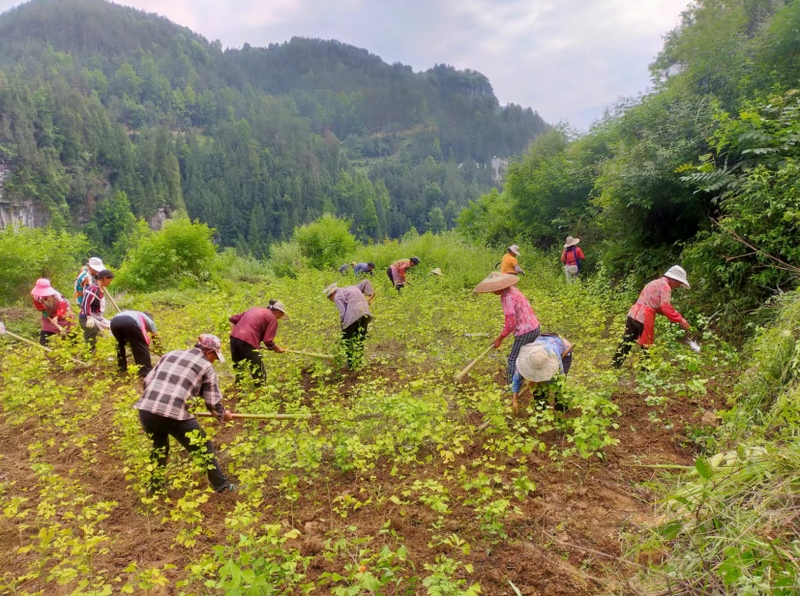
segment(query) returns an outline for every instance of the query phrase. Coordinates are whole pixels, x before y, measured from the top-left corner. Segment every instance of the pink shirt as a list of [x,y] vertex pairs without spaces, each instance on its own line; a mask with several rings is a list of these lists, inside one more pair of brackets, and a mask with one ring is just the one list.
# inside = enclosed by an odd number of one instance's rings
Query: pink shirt
[[515,336],[520,336],[535,330],[540,326],[539,322],[529,302],[522,292],[515,287],[512,286],[503,291],[500,295],[501,303],[505,317],[505,324],[500,336],[504,338],[513,332]]
[[672,322],[679,323],[684,318],[671,306],[671,290],[666,277],[662,277],[647,284],[641,292],[636,302],[629,311],[627,316],[642,323],[646,322],[646,309],[651,309],[664,315]]

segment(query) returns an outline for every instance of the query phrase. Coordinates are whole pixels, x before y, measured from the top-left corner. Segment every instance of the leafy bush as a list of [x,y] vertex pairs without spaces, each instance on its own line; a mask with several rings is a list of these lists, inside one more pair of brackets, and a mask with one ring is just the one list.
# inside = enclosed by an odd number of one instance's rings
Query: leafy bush
[[295,241],[271,244],[269,249],[271,265],[273,269],[278,276],[296,278],[298,273],[306,267],[307,260],[303,255],[300,245]]
[[140,291],[144,291],[206,281],[210,278],[216,255],[216,249],[211,239],[213,232],[206,224],[192,223],[185,215],[174,219],[166,222],[162,230],[145,235],[129,254],[118,274],[116,285]]
[[50,279],[54,287],[69,298],[72,294],[72,282],[80,266],[80,262],[88,253],[88,241],[82,234],[74,235],[64,231],[57,232],[49,229],[32,229],[23,227],[18,230],[11,228],[0,229],[0,300],[7,303],[26,296],[37,278],[45,277]]
[[295,229],[293,238],[299,245],[303,255],[308,258],[311,266],[318,269],[330,268],[342,264],[338,262],[354,251],[358,245],[354,236],[349,232],[350,224],[347,220],[339,219],[329,214],[324,214],[321,218],[311,223]]
[[265,262],[250,256],[239,256],[234,248],[226,248],[217,257],[215,261],[214,272],[218,277],[237,282],[262,283],[272,276],[272,270]]

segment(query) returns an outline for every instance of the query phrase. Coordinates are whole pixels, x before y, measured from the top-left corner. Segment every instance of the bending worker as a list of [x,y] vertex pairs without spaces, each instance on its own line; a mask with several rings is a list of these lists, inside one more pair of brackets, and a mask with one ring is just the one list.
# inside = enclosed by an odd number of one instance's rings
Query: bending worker
[[668,270],[663,276],[647,284],[641,292],[636,302],[628,312],[624,334],[613,359],[614,368],[620,368],[635,342],[645,350],[654,343],[654,333],[655,317],[658,312],[667,317],[671,322],[679,324],[682,329],[688,330],[690,326],[683,316],[671,305],[671,293],[673,289],[680,287],[690,288],[686,272],[682,267],[675,265]]
[[419,264],[420,260],[419,258],[414,256],[409,259],[401,259],[392,264],[387,270],[387,275],[399,293],[406,281],[406,272],[411,268]]
[[520,274],[524,275],[526,273],[519,267],[517,258],[520,253],[518,245],[512,245],[508,248],[508,252],[502,257],[500,273],[516,275]]
[[62,333],[70,333],[75,324],[74,316],[69,303],[61,294],[52,287],[48,279],[42,278],[37,280],[35,286],[31,291],[33,299],[33,304],[37,311],[41,311],[41,328],[39,342],[42,346],[46,346],[50,337]]
[[358,263],[354,266],[354,273],[356,277],[363,276],[369,274],[371,277],[374,276],[375,263],[371,262],[366,263],[362,262]]
[[[518,413],[518,399],[524,380],[531,386],[534,399],[538,402],[544,402],[548,396],[547,387],[556,383],[556,376],[560,374],[566,376],[570,369],[572,362],[572,354],[573,344],[555,334],[543,334],[535,341],[522,347],[519,356],[516,361],[516,371],[513,376],[512,383],[512,409],[514,413]],[[566,405],[561,400],[560,392],[557,388],[555,399],[555,409],[559,411],[566,411]]]
[[348,367],[352,369],[361,364],[363,359],[364,345],[368,330],[368,326],[373,318],[369,305],[375,294],[369,280],[365,280],[355,285],[339,288],[338,284],[334,283],[325,288],[324,292],[328,299],[334,302],[339,312],[342,331],[342,343],[345,353]]
[[500,334],[493,344],[495,348],[499,349],[505,337],[513,332],[515,338],[508,358],[507,373],[508,384],[512,383],[517,358],[522,347],[535,341],[540,334],[540,324],[529,302],[522,292],[513,286],[518,283],[519,279],[516,275],[493,272],[475,288],[474,293],[493,293],[499,296],[505,317],[504,326]]
[[139,367],[138,375],[145,378],[152,368],[150,348],[151,341],[158,344],[159,338],[154,320],[149,313],[131,310],[126,310],[120,312],[111,319],[110,330],[117,343],[117,358],[118,368],[121,373],[127,372],[126,344],[130,344],[134,361]]
[[282,354],[284,350],[274,342],[278,327],[278,320],[282,318],[290,320],[285,307],[281,301],[270,300],[268,307],[254,307],[242,313],[234,315],[229,319],[231,324],[230,345],[232,359],[236,373],[237,384],[243,381],[245,368],[249,368],[253,379],[257,386],[263,386],[266,381],[266,370],[259,350],[261,342],[270,350]]
[[217,360],[224,363],[220,340],[214,335],[204,334],[199,337],[195,346],[188,350],[173,351],[164,355],[153,370],[145,377],[143,395],[135,404],[143,429],[153,440],[152,460],[157,462],[158,467],[150,481],[150,491],[155,492],[164,489],[164,472],[169,452],[169,436],[171,436],[189,452],[204,451],[210,458],[207,464],[209,482],[217,493],[237,490],[235,486],[228,481],[216,460],[212,443],[209,439],[202,444],[192,440],[190,434],[195,433],[202,439],[206,436],[196,417],[189,410],[189,399],[202,396],[207,408],[220,422],[233,420],[232,415],[221,405],[222,397],[213,363]]

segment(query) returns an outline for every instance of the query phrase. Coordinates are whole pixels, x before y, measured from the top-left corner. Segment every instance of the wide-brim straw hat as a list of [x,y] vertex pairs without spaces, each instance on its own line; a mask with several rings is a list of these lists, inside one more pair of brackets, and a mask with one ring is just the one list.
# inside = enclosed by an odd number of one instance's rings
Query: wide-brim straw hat
[[506,289],[518,283],[519,279],[516,275],[499,273],[495,271],[490,273],[486,278],[475,287],[474,292],[477,293],[486,293]]
[[439,269],[438,267],[431,270],[431,274],[438,276],[442,276],[443,274],[440,268]]
[[35,286],[31,291],[31,295],[37,298],[43,298],[45,297],[59,295],[59,294],[51,285],[50,280],[45,278],[41,278],[36,281]]
[[687,278],[687,272],[681,267],[677,265],[671,267],[671,268],[663,275],[678,282],[686,288],[690,290],[690,285]]
[[548,350],[542,345],[535,342],[522,347],[516,362],[517,368],[522,376],[526,379],[533,382],[545,382],[551,380],[560,368],[559,356]]
[[290,318],[286,309],[285,305],[280,301],[277,301],[272,304],[272,309],[275,310],[281,311],[286,319],[286,320],[290,320]]
[[517,256],[521,255],[520,254],[520,250],[518,245],[514,244],[514,245],[509,246],[508,250],[515,254]]
[[573,238],[572,236],[568,236],[565,241],[564,248],[567,248],[578,245],[580,241],[580,238]]
[[328,297],[332,294],[339,289],[338,283],[334,282],[325,288],[323,292],[327,298]]

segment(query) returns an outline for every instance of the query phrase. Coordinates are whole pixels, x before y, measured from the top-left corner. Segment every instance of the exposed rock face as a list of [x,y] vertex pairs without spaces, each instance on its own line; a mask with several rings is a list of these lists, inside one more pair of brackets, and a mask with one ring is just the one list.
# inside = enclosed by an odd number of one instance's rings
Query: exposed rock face
[[12,200],[6,197],[4,191],[5,182],[9,179],[12,171],[12,165],[0,157],[0,228],[11,226],[41,227],[47,224],[48,218],[47,211],[40,205],[31,200]]

